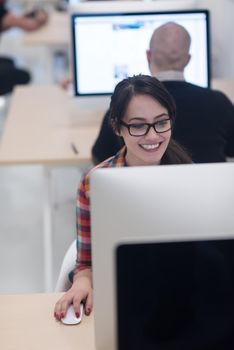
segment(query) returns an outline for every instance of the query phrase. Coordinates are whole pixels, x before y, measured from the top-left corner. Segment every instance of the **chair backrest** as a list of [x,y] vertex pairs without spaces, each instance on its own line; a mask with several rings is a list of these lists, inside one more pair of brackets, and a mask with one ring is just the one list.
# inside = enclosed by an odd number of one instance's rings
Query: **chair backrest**
[[70,288],[71,284],[71,283],[68,277],[69,273],[74,269],[76,258],[76,251],[77,253],[76,244],[76,240],[74,240],[70,246],[65,254],[60,270],[58,278],[56,284],[55,288],[55,292],[62,292],[66,291]]

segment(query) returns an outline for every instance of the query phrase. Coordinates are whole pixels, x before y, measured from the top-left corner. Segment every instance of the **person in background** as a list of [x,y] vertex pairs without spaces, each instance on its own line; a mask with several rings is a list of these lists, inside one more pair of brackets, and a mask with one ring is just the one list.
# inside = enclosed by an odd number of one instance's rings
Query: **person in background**
[[81,180],[78,192],[77,203],[77,263],[74,270],[73,285],[55,305],[54,315],[57,320],[61,320],[66,314],[69,305],[73,304],[75,312],[79,318],[81,302],[85,303],[85,312],[88,316],[92,309],[93,304],[92,277],[91,244],[90,201],[90,176],[92,172],[99,168],[106,168],[130,166],[154,166],[164,164],[180,164],[191,163],[191,160],[185,152],[171,137],[171,132],[176,115],[174,100],[160,81],[153,77],[144,75],[137,75],[123,80],[116,87],[111,99],[109,115],[110,124],[114,132],[123,138],[125,145],[117,154],[101,163],[86,173]]
[[[18,16],[8,11],[6,7],[6,1],[0,0],[0,33],[9,29],[16,27],[23,29],[27,31],[32,31],[36,30],[42,26],[47,22],[48,18],[47,13],[41,10],[36,10],[26,14],[22,16]],[[22,84],[27,84],[30,80],[30,74],[25,70],[16,67],[13,60],[7,57],[0,57],[0,95],[4,95],[10,93],[13,89],[15,85]]]
[[[155,29],[152,35],[146,55],[151,75],[156,77],[163,82],[166,87],[175,99],[177,110],[176,122],[173,128],[173,138],[183,146],[189,153],[195,163],[218,162],[222,162],[226,161],[226,157],[234,157],[234,106],[230,101],[222,92],[200,87],[185,81],[184,74],[184,69],[188,65],[191,58],[189,51],[191,42],[190,36],[187,30],[180,25],[173,22],[169,22]],[[102,123],[100,131],[92,150],[93,163],[95,164],[111,156],[117,152],[123,144],[123,140],[114,133],[108,122],[108,116],[109,112],[107,111]]]

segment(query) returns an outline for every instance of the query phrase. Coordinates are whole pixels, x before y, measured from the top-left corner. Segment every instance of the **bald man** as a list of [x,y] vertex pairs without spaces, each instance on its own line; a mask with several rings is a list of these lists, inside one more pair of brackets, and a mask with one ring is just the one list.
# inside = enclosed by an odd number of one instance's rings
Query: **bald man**
[[154,31],[150,41],[149,48],[146,53],[150,71],[153,76],[160,76],[160,73],[166,74],[164,73],[169,70],[169,76],[173,75],[174,76],[181,80],[182,73],[189,62],[191,57],[189,52],[190,48],[191,40],[190,36],[188,32],[185,28],[178,24],[170,22],[161,26]]
[[[173,137],[178,142],[187,150],[195,163],[218,162],[225,162],[227,157],[234,157],[234,106],[223,93],[206,88],[200,87],[185,81],[184,76],[184,69],[188,65],[191,58],[189,51],[191,42],[190,36],[187,30],[177,23],[169,22],[155,29],[152,35],[146,55],[151,75],[156,77],[161,80],[174,98],[176,102],[177,110],[176,121],[173,130]],[[115,154],[122,145],[122,140],[114,134],[108,123],[108,111],[105,116],[97,139],[92,150],[93,161],[97,163]]]

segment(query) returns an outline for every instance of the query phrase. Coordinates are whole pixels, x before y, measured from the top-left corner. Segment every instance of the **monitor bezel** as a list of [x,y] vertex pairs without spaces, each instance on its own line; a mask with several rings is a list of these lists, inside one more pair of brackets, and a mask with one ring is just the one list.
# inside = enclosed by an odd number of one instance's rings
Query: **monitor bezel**
[[76,51],[75,28],[75,24],[76,18],[93,17],[106,17],[123,16],[146,15],[150,15],[155,14],[159,15],[182,14],[204,14],[206,18],[206,32],[207,54],[207,87],[209,88],[211,84],[210,79],[211,81],[211,68],[210,45],[210,13],[208,9],[200,9],[196,10],[185,10],[173,11],[175,10],[169,11],[153,11],[149,10],[143,11],[123,11],[113,12],[115,11],[107,12],[95,12],[79,13],[75,13],[71,14],[71,21],[72,43],[72,58],[74,86],[74,96],[109,96],[113,94],[109,92],[95,93],[83,93],[79,92],[79,88],[77,76],[78,70],[76,58]]

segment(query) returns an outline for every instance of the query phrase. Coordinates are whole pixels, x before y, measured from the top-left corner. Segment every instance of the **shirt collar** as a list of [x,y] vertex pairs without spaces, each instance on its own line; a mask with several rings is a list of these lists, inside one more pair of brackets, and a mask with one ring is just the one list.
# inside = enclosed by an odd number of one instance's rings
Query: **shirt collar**
[[113,160],[113,166],[118,167],[120,167],[127,166],[126,161],[126,146],[124,146],[115,156]]
[[166,71],[162,71],[155,74],[155,77],[161,81],[185,81],[184,73],[181,71],[170,70]]

